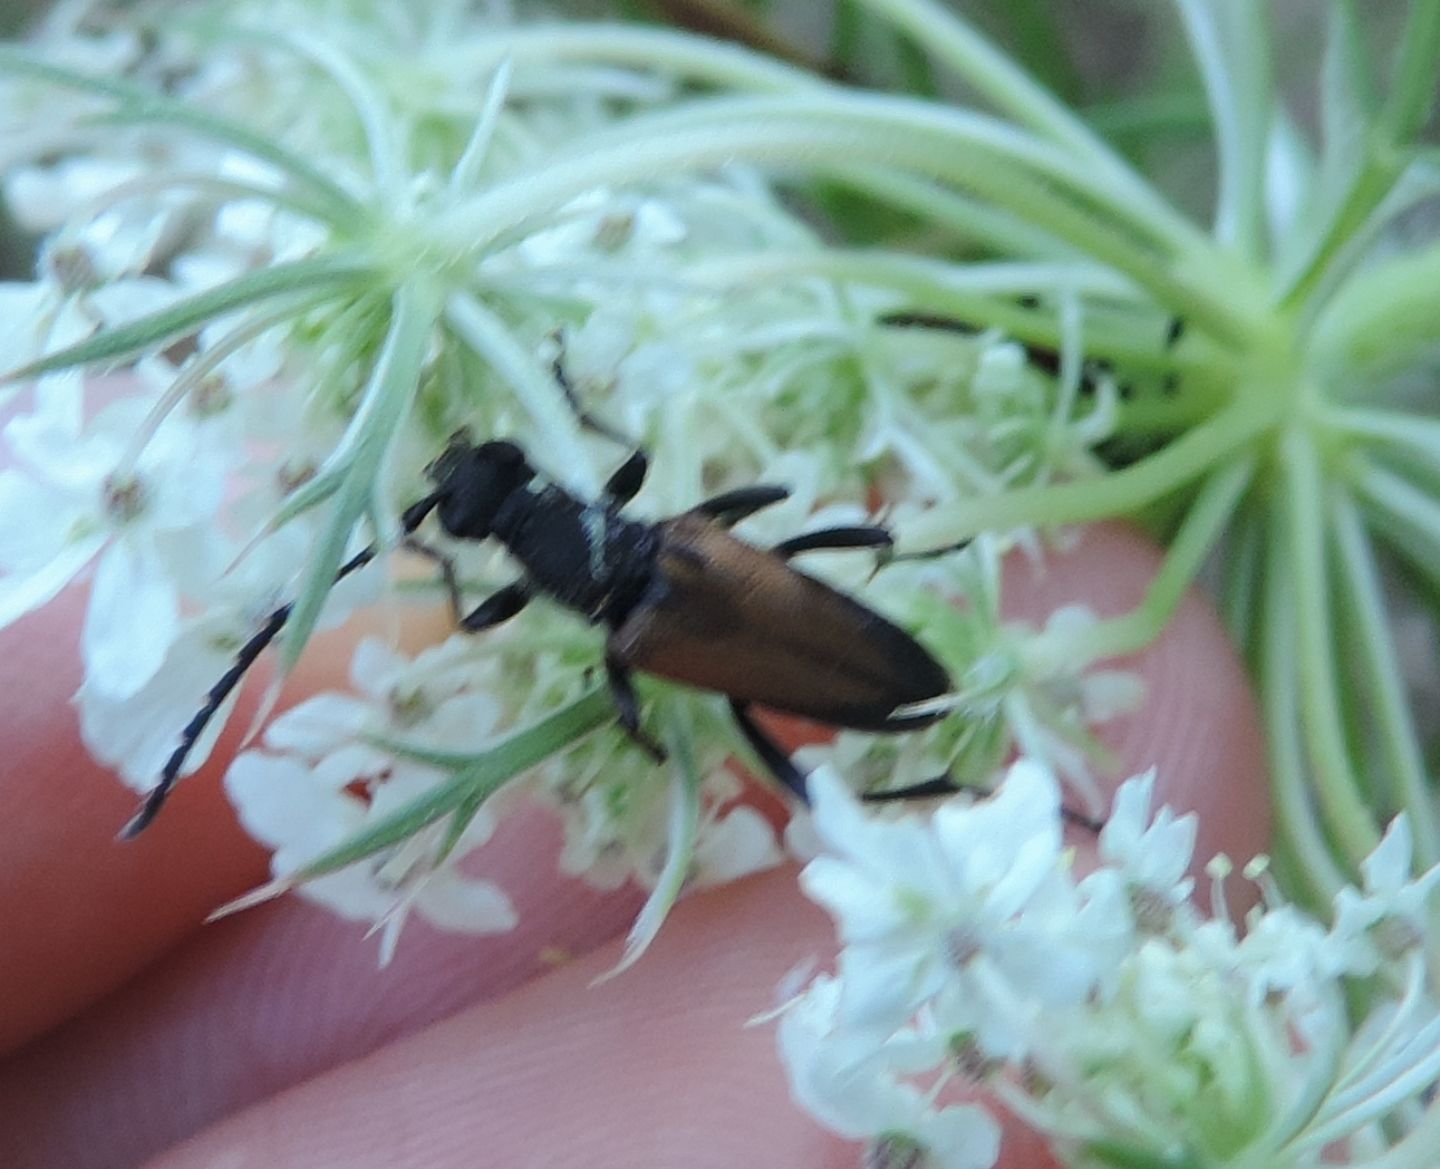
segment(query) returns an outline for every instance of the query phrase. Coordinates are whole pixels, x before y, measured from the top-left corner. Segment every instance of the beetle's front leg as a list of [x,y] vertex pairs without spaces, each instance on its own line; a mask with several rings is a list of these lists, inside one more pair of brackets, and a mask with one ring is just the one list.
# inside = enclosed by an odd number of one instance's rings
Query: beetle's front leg
[[408,535],[403,542],[403,546],[406,550],[429,559],[438,566],[447,595],[454,621],[458,625],[463,625],[464,617],[463,602],[454,560],[451,556],[425,543],[416,537]]
[[506,621],[522,610],[531,598],[530,586],[523,580],[517,580],[495,592],[469,613],[458,619],[458,625],[466,633],[477,633]]
[[632,740],[657,763],[662,763],[668,758],[664,748],[643,730],[640,723],[638,698],[634,689],[629,668],[608,655],[605,660],[605,665],[610,693],[617,709],[620,724]]

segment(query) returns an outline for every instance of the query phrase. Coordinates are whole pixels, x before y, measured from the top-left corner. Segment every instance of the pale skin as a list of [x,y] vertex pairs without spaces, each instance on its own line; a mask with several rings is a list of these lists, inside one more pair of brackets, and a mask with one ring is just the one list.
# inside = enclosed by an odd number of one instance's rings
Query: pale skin
[[[79,679],[74,653],[82,597],[72,593],[0,634],[0,678],[8,727],[0,769],[0,1052],[0,1163],[15,1169],[286,1166],[409,1169],[491,1166],[712,1169],[759,1165],[854,1169],[859,1149],[825,1133],[790,1104],[770,1027],[742,1026],[773,1003],[776,985],[796,963],[834,948],[826,917],[798,894],[790,868],[685,900],[637,967],[596,989],[589,982],[611,966],[640,901],[634,892],[598,893],[555,873],[556,828],[539,812],[523,813],[493,841],[487,868],[515,898],[522,922],[515,933],[476,939],[408,927],[393,966],[380,972],[361,928],[292,898],[207,926],[204,914],[264,879],[266,858],[238,829],[219,789],[217,763],[184,784],[155,827],[129,846],[112,841],[135,799],[83,754],[68,699]],[[1267,820],[1262,741],[1250,687],[1208,604],[1192,596],[1162,640],[1132,662],[1149,683],[1148,705],[1106,733],[1124,774],[1158,763],[1161,799],[1202,814],[1200,857],[1221,850],[1242,861],[1264,848]],[[1093,529],[1038,580],[1026,564],[1012,564],[1006,583],[1014,615],[1042,615],[1061,602],[1084,601],[1104,616],[1132,607],[1157,564],[1157,552],[1125,528]],[[350,628],[315,645],[285,699],[343,683]],[[1002,1166],[1044,1166],[1031,1139],[1012,1133]],[[227,757],[248,718],[242,706],[218,754]],[[423,645],[444,632],[438,625],[406,632]]]

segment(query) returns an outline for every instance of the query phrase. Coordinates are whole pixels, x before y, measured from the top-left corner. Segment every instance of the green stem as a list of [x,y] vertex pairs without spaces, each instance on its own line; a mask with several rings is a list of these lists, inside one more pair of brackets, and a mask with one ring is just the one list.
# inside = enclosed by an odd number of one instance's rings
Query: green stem
[[1379,725],[1379,747],[1389,769],[1397,782],[1400,799],[1410,818],[1419,868],[1426,868],[1440,860],[1440,829],[1416,729],[1407,698],[1371,542],[1352,499],[1338,484],[1331,491],[1340,567],[1350,596],[1353,623],[1361,651],[1364,690]]
[[[1264,4],[1215,5],[1203,0],[1181,0],[1179,5],[1207,91],[1216,136],[1219,182],[1216,215],[1216,237],[1235,246],[1246,258],[1257,259],[1263,254],[1265,234],[1265,163],[1272,117],[1268,11]],[[1229,22],[1242,22],[1239,27],[1228,27]]]
[[1376,527],[1385,534],[1398,554],[1426,577],[1433,588],[1440,588],[1440,504],[1433,494],[1418,488],[1401,475],[1385,470],[1364,459],[1357,458],[1352,461],[1351,484],[1371,515]]
[[1345,408],[1334,412],[1330,423],[1336,431],[1360,440],[1399,449],[1422,463],[1431,470],[1440,474],[1440,419],[1394,410],[1355,408]]
[[491,71],[503,60],[511,59],[519,66],[550,62],[583,61],[609,63],[711,84],[719,88],[771,92],[821,91],[834,87],[812,73],[735,44],[658,27],[592,22],[568,22],[489,30],[483,40],[437,58],[448,77]]
[[[1031,77],[1009,55],[998,49],[953,11],[931,0],[859,0],[881,17],[906,32],[1002,112],[1065,147],[1128,192],[1128,196],[1144,201],[1151,211],[1180,224],[1185,221],[1070,109]],[[1194,230],[1187,222],[1185,232]]]
[[[887,137],[918,137],[932,148],[950,152],[981,151],[981,157],[938,159],[919,151],[917,170],[993,196],[1001,206],[1009,206],[1002,189],[985,182],[985,175],[966,175],[970,167],[983,160],[1034,174],[1070,193],[1072,203],[1098,208],[1149,249],[1210,261],[1214,246],[1187,221],[1157,213],[1082,160],[1078,160],[1057,145],[991,115],[902,96],[879,93],[832,92],[815,94],[715,97],[628,120],[588,138],[585,152],[644,141],[651,136],[683,129],[694,135],[708,134],[739,120],[799,121],[824,133],[845,132],[858,146],[866,139],[887,152],[875,161],[889,165],[895,159],[886,147]],[[827,169],[832,171],[846,161],[842,152]]]
[[1097,622],[1076,639],[1073,650],[1081,665],[1100,659],[1132,653],[1151,643],[1167,626],[1253,480],[1255,467],[1254,458],[1242,456],[1211,474],[1199,491],[1171,545],[1160,569],[1151,582],[1140,605],[1127,614]]
[[[1027,344],[1057,349],[1061,342],[1059,326],[1052,315],[1025,308],[1017,301],[1026,294],[1041,294],[1061,289],[1109,303],[1134,295],[1129,284],[1109,270],[1079,261],[952,263],[901,253],[830,248],[797,252],[775,251],[731,254],[722,259],[699,261],[686,270],[686,279],[700,285],[732,291],[815,278],[890,289],[906,300],[905,308],[932,314],[977,330],[992,327]],[[1174,358],[1158,352],[1158,342],[1137,335],[1132,321],[1117,321],[1108,326],[1087,314],[1084,327],[1086,357],[1112,359],[1129,370],[1179,368]],[[1168,417],[1178,407],[1168,402],[1164,409]]]
[[336,573],[359,520],[370,508],[385,455],[397,437],[416,391],[439,310],[439,291],[420,280],[402,283],[394,293],[391,325],[377,357],[365,393],[331,459],[344,469],[333,511],[311,557],[304,584],[292,610],[281,647],[281,673],[287,673],[295,666],[334,584]]
[[[631,25],[568,23],[499,31],[484,40],[482,47],[454,54],[450,75],[492,70],[507,57],[519,63],[594,61],[612,63],[711,84],[724,90],[763,93],[833,93],[834,87],[814,75],[734,45],[669,30]],[[842,178],[858,189],[892,204],[910,210],[961,235],[989,245],[1006,254],[1043,255],[1053,252],[1055,244],[1049,237],[1004,212],[907,175],[880,169],[840,173]]]
[[1233,640],[1249,661],[1255,661],[1255,638],[1258,627],[1256,599],[1260,594],[1263,568],[1263,550],[1266,537],[1263,506],[1257,499],[1253,506],[1245,507],[1231,525],[1228,539],[1220,559],[1224,569],[1224,580],[1220,600],[1220,607],[1225,624]]
[[426,826],[464,806],[478,806],[516,776],[556,754],[614,718],[614,705],[607,692],[599,687],[526,729],[511,734],[482,754],[470,757],[447,782],[421,795],[342,844],[308,863],[291,877],[296,881],[305,881],[345,867],[414,835]]
[[1400,43],[1400,60],[1386,103],[1373,127],[1364,159],[1349,189],[1328,224],[1315,252],[1283,299],[1284,307],[1292,307],[1304,301],[1324,282],[1329,265],[1390,192],[1409,162],[1409,151],[1435,103],[1436,76],[1440,71],[1440,0],[1413,0]]
[[1277,531],[1269,544],[1263,595],[1264,619],[1256,624],[1262,640],[1258,647],[1262,705],[1264,711],[1277,829],[1306,884],[1305,900],[1318,911],[1325,912],[1336,894],[1350,882],[1332,855],[1316,813],[1302,742],[1299,688],[1298,634],[1295,607],[1295,581],[1284,531]]
[[1331,622],[1332,602],[1329,593],[1326,548],[1324,479],[1314,448],[1305,436],[1291,431],[1280,444],[1291,559],[1295,566],[1295,602],[1298,622],[1301,714],[1321,807],[1329,829],[1353,865],[1358,865],[1379,841],[1379,834],[1351,761],[1343,732],[1343,705],[1335,672],[1336,634]]
[[900,535],[900,551],[914,551],[951,545],[986,531],[1005,531],[1021,527],[1045,527],[1129,515],[1194,480],[1269,428],[1273,422],[1252,403],[1240,400],[1175,440],[1158,453],[1124,469],[1093,479],[1015,490],[995,497],[967,500],[927,514],[907,525]]
[[1428,121],[1436,100],[1437,76],[1440,72],[1440,3],[1435,0],[1413,0],[1400,41],[1400,58],[1388,97],[1379,119],[1379,124],[1387,141],[1396,145],[1407,144],[1416,138]]
[[[1063,159],[1026,142],[1016,131],[975,116],[939,115],[927,106],[898,99],[848,97],[810,103],[794,99],[729,99],[677,114],[659,114],[626,123],[624,135],[597,135],[596,146],[500,184],[437,222],[438,244],[461,254],[476,254],[545,216],[579,194],[597,187],[649,181],[654,175],[746,161],[829,174],[868,165],[898,167],[978,193],[1132,278],[1164,307],[1227,344],[1248,348],[1261,313],[1254,284],[1231,272],[1223,280],[1217,264],[1197,255],[1165,254],[1164,245],[1133,214]],[[1113,222],[1082,208],[1087,200],[1096,201]],[[1158,252],[1139,246],[1148,235]]]
[[347,255],[333,255],[281,264],[249,272],[225,283],[184,298],[158,311],[106,330],[0,375],[0,384],[28,379],[59,370],[103,362],[116,362],[143,352],[156,349],[224,315],[280,295],[327,287],[337,288],[367,284],[376,278],[372,268]]

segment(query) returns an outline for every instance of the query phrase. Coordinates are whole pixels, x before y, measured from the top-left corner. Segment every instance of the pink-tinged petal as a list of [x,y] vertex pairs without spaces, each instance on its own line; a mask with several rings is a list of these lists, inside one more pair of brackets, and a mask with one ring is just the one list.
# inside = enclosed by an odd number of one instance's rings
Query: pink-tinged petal
[[244,827],[255,839],[277,849],[271,868],[278,873],[288,872],[343,841],[362,826],[366,813],[362,802],[327,790],[313,782],[309,767],[290,758],[249,751],[236,758],[225,775],[225,787]]

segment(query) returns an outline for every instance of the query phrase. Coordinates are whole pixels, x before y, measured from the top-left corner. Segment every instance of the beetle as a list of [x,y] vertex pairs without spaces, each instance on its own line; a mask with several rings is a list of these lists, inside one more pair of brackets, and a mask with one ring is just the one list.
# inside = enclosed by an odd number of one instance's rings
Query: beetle
[[[788,497],[783,485],[754,485],[727,491],[658,523],[627,518],[621,512],[642,487],[649,461],[638,448],[611,474],[598,500],[586,501],[539,475],[518,443],[502,439],[478,443],[461,431],[426,470],[433,489],[400,517],[406,545],[439,563],[460,629],[475,634],[510,619],[535,597],[547,597],[607,630],[603,665],[622,729],[658,763],[666,755],[642,727],[632,675],[639,671],[726,696],[738,727],[762,762],[786,788],[805,800],[805,777],[785,750],[755,722],[751,707],[759,706],[843,728],[885,733],[919,729],[945,717],[945,711],[896,712],[950,692],[949,673],[914,637],[855,599],[794,568],[789,560],[800,553],[828,549],[875,548],[888,555],[893,537],[879,525],[840,526],[804,533],[765,550],[737,539],[729,530],[735,523]],[[289,618],[289,605],[277,609],[239,653],[183,732],[161,776],[121,835],[129,839],[145,828],[159,811],[203,728]],[[448,536],[463,540],[496,539],[521,567],[519,576],[464,614],[455,572],[448,557],[413,536],[432,513]],[[372,544],[340,568],[337,580],[367,564],[378,552]]]

